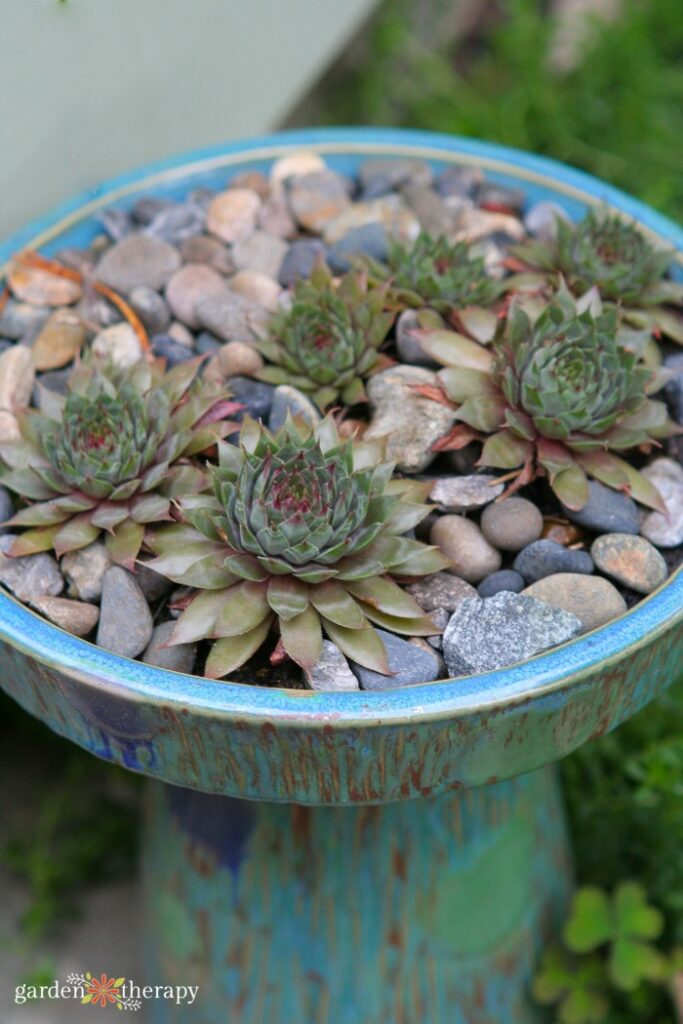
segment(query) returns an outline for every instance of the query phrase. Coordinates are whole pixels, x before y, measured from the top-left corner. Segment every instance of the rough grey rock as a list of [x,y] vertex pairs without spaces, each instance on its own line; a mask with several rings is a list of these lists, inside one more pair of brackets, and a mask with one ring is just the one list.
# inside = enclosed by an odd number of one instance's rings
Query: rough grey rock
[[321,657],[313,669],[304,673],[309,688],[320,691],[356,691],[360,688],[358,680],[350,668],[347,659],[335,644],[328,640],[323,640],[323,647]]
[[191,673],[194,667],[197,645],[193,643],[166,646],[176,625],[176,621],[166,621],[154,627],[151,639],[144,651],[142,661],[153,666],[182,673]]
[[64,580],[55,559],[47,553],[41,553],[16,557],[8,557],[5,553],[11,548],[16,536],[8,533],[0,536],[0,583],[12,591],[19,600],[26,602],[41,596],[57,596],[63,591]]
[[625,586],[640,593],[649,594],[664,582],[668,575],[668,568],[662,555],[646,538],[629,534],[609,533],[596,538],[591,548],[591,554],[596,565],[601,571]]
[[513,568],[530,583],[556,573],[591,574],[594,570],[593,561],[586,551],[572,550],[557,542],[547,539],[540,539],[529,544],[520,551],[513,564]]
[[524,498],[513,496],[495,504],[489,505],[482,514],[480,524],[483,534],[492,545],[502,551],[518,551],[541,537],[543,529],[543,518],[539,509],[530,501]]
[[67,592],[70,598],[78,598],[83,601],[97,601],[101,598],[103,576],[112,564],[104,544],[97,540],[84,548],[65,554],[61,561],[61,569],[67,581],[68,587]]
[[444,609],[451,612],[455,610],[463,600],[476,595],[474,588],[464,580],[452,573],[441,571],[425,577],[411,584],[406,588],[424,611],[431,612],[437,609]]
[[159,238],[153,238],[143,234],[133,234],[117,243],[104,253],[96,267],[96,277],[114,290],[127,294],[135,287],[146,286],[156,290],[163,288],[180,265],[180,255],[173,246]]
[[394,675],[386,676],[351,661],[351,669],[360,681],[360,689],[378,691],[433,681],[438,678],[440,665],[437,652],[429,652],[391,633],[378,629],[377,632],[384,643],[387,654],[389,666]]
[[449,672],[455,675],[492,671],[520,662],[569,640],[578,635],[582,627],[581,621],[571,613],[551,607],[532,597],[504,592],[484,600],[478,597],[464,601],[452,616],[443,637],[443,652]]
[[102,589],[100,618],[96,641],[99,646],[113,653],[124,657],[135,658],[144,651],[151,639],[153,630],[153,619],[146,600],[143,594],[132,575],[120,566],[114,565],[104,574]]
[[582,624],[582,633],[600,627],[626,611],[627,607],[626,602],[614,585],[603,577],[582,575],[570,573],[559,573],[544,578],[532,584],[523,591],[524,595],[535,598],[550,606],[562,609],[577,616]]
[[598,532],[615,532],[635,534],[639,532],[640,520],[637,506],[633,499],[592,479],[589,483],[589,499],[585,506],[577,512],[563,506],[564,514],[572,521],[588,529]]
[[293,416],[303,417],[307,422],[315,426],[321,421],[321,415],[313,402],[304,394],[294,387],[287,385],[279,385],[275,389],[267,427],[272,431],[277,431],[286,422],[288,412]]
[[657,487],[666,506],[667,514],[653,511],[646,515],[641,526],[641,534],[652,543],[663,548],[671,548],[683,543],[683,467],[672,458],[658,458],[642,471],[644,476]]
[[496,482],[496,477],[488,474],[475,474],[462,476],[442,476],[436,479],[430,491],[429,498],[443,510],[447,512],[456,513],[472,511],[486,506],[502,493],[504,489],[504,484]]

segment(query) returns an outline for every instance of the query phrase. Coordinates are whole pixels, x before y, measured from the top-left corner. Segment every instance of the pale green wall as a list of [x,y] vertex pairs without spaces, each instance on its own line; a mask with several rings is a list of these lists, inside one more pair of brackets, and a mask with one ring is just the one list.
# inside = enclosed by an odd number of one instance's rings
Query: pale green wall
[[260,133],[274,127],[344,45],[373,7],[375,0],[67,0],[0,0],[0,237],[74,192],[145,161],[230,138]]

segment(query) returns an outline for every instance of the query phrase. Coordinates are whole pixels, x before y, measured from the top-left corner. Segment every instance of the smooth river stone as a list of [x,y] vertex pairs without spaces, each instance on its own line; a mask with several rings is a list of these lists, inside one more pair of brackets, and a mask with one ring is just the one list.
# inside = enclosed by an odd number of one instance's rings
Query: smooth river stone
[[176,248],[161,239],[141,234],[133,234],[114,245],[104,253],[96,268],[96,278],[116,291],[126,294],[136,287],[145,286],[158,291],[165,286],[181,264],[180,256]]
[[641,534],[652,543],[663,548],[675,547],[683,543],[683,467],[672,458],[658,458],[642,471],[644,476],[658,488],[667,510],[666,514],[656,511],[648,512],[641,525]]
[[602,577],[571,573],[560,573],[541,579],[527,587],[522,594],[535,598],[553,607],[560,608],[577,616],[582,622],[582,632],[587,632],[605,624],[627,611],[626,601],[614,585]]
[[42,614],[51,622],[67,632],[80,637],[86,636],[96,627],[99,617],[99,609],[96,605],[54,596],[41,596],[31,600],[31,606]]
[[86,339],[86,329],[80,317],[69,309],[59,309],[52,313],[41,330],[31,349],[35,369],[39,372],[59,369],[67,365],[75,359]]
[[500,568],[502,561],[500,553],[488,542],[475,522],[459,515],[446,515],[439,518],[432,527],[430,537],[431,543],[439,548],[446,557],[450,559],[453,573],[470,583],[477,583]]
[[219,194],[210,202],[207,213],[207,228],[210,233],[225,242],[234,243],[242,241],[249,237],[255,229],[257,216],[261,205],[261,200],[257,193],[250,189],[240,188],[233,188]]
[[649,594],[664,582],[668,575],[668,568],[662,555],[647,539],[629,534],[610,533],[602,535],[595,540],[591,548],[591,554],[596,566],[604,573],[625,586],[640,593]]

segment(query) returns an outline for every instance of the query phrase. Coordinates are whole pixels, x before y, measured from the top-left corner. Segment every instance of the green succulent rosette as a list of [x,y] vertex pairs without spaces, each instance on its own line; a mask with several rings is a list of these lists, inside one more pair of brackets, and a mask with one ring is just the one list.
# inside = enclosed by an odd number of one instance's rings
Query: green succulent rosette
[[253,344],[270,363],[258,375],[261,380],[275,385],[288,384],[309,395],[322,411],[338,401],[350,405],[365,399],[364,381],[372,374],[386,368],[390,362],[379,349],[393,323],[394,315],[385,311],[386,289],[369,287],[366,274],[359,272],[349,272],[336,285],[327,267],[321,264],[314,269],[309,279],[298,281],[293,291],[291,309],[274,317],[267,337],[255,339]]
[[[512,252],[526,266],[541,273],[540,285],[549,274],[555,284],[558,274],[562,275],[575,295],[596,287],[603,299],[618,304],[625,319],[636,326],[663,333],[679,343],[683,343],[683,316],[675,309],[683,304],[683,284],[666,278],[672,263],[673,253],[655,248],[635,225],[616,215],[592,211],[574,225],[558,219],[556,237],[546,242],[534,241],[515,247]],[[516,287],[520,282],[527,288],[533,285],[533,277],[523,275],[509,279],[507,287]]]
[[473,440],[483,441],[480,465],[519,472],[510,490],[515,490],[542,474],[547,475],[554,492],[567,507],[578,510],[588,501],[588,477],[592,477],[613,488],[627,492],[646,505],[663,511],[661,495],[632,464],[619,455],[676,433],[678,429],[668,418],[665,403],[648,398],[661,387],[663,376],[640,363],[638,353],[630,351],[621,344],[615,308],[594,314],[588,309],[580,313],[565,292],[533,322],[521,309],[513,305],[505,327],[489,349],[453,332],[426,332],[421,339],[424,350],[447,368],[438,373],[440,385],[457,408],[458,425],[438,445],[440,449],[459,448]]
[[154,531],[148,542],[158,557],[148,564],[155,570],[178,583],[199,591],[179,618],[170,642],[185,643],[208,638],[212,643],[205,670],[208,677],[221,678],[238,668],[260,648],[277,622],[282,649],[300,666],[311,669],[321,656],[323,631],[350,658],[381,673],[389,674],[385,648],[373,625],[408,635],[433,635],[435,625],[393,577],[419,577],[445,568],[449,562],[435,549],[405,536],[430,510],[422,503],[430,483],[392,478],[393,464],[383,462],[384,442],[340,441],[333,419],[327,417],[316,427],[291,419],[275,434],[251,420],[245,420],[238,445],[219,444],[219,465],[210,470],[214,495],[200,495],[181,504],[187,522]]
[[66,397],[42,388],[39,410],[25,410],[18,417],[22,440],[0,444],[0,458],[9,469],[0,481],[28,503],[6,525],[25,528],[9,551],[13,557],[52,549],[59,556],[87,545],[104,533],[107,550],[113,561],[133,571],[147,525],[171,519],[171,502],[202,490],[207,484],[206,472],[191,460],[237,427],[225,418],[241,407],[197,378],[202,358],[186,361],[167,373],[164,360],[140,361],[126,371],[80,363],[71,374]]

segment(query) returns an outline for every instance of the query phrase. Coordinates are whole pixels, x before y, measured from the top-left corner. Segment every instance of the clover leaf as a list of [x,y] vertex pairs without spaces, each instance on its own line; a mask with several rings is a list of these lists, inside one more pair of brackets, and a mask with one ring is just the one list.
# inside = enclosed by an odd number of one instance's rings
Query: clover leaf
[[609,1007],[604,967],[597,955],[580,960],[557,948],[551,948],[544,955],[539,973],[534,978],[532,991],[535,999],[540,1005],[552,1005],[556,1007],[557,1019],[560,1024],[602,1024],[605,1020]]

